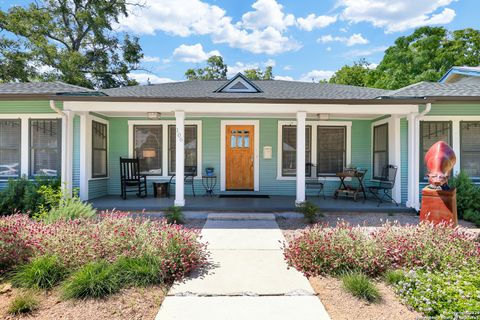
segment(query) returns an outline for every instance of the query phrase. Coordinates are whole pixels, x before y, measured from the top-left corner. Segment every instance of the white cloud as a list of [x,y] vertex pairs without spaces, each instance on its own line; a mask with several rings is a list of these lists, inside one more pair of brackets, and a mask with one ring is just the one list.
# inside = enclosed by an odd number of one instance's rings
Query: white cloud
[[326,51],[330,51],[329,52],[333,49],[331,47],[327,47],[326,50]]
[[199,43],[192,45],[187,45],[183,44],[176,48],[173,52],[173,57],[180,61],[187,62],[191,62],[195,63],[202,62],[206,60],[210,57],[214,55],[221,55],[219,51],[215,50],[209,52],[205,52],[201,44]]
[[150,63],[148,62],[157,63],[161,61],[162,60],[158,57],[145,55],[142,59],[142,62],[145,62]]
[[280,31],[284,31],[287,27],[293,25],[295,22],[295,17],[291,14],[284,14],[282,10],[284,7],[275,0],[258,0],[251,6],[256,10],[245,13],[242,17],[242,23],[244,27],[250,29],[255,30],[268,27],[272,27]]
[[355,33],[357,34],[354,34],[349,37],[337,37],[339,36],[334,37],[331,35],[325,35],[317,39],[317,42],[323,43],[334,42],[340,42],[346,44],[347,46],[351,46],[359,44],[365,44],[369,43],[368,39],[364,38],[360,33]]
[[252,6],[253,10],[246,13],[242,16],[242,20],[235,23],[231,17],[226,15],[226,11],[216,5],[212,5],[200,0],[184,0],[180,1],[170,0],[145,0],[145,6],[132,8],[133,12],[127,17],[121,18],[117,30],[132,32],[139,34],[155,34],[158,30],[177,36],[186,37],[192,35],[210,35],[214,43],[224,43],[234,48],[238,48],[255,53],[275,54],[300,49],[300,43],[285,35],[286,28],[294,24],[295,20],[293,15],[283,13],[282,6],[274,0],[258,0]]
[[265,63],[264,61],[264,65],[265,67],[269,66],[274,67],[276,65],[276,61],[272,59],[268,59]]
[[352,50],[348,52],[345,53],[345,56],[354,58],[357,57],[365,57],[378,53],[383,52],[389,47],[385,46],[381,46],[379,47],[374,47],[369,49],[359,50]]
[[299,18],[297,19],[297,23],[300,29],[308,31],[312,31],[313,29],[326,27],[331,24],[337,21],[337,16],[329,16],[325,15],[317,16],[314,14],[310,14],[305,18]]
[[340,28],[339,31],[344,33],[348,32],[347,28]]
[[274,67],[276,63],[273,59],[268,59],[267,61],[259,63],[260,62],[245,63],[238,61],[234,64],[233,65],[229,65],[228,68],[227,77],[229,78],[235,75],[240,72],[240,73],[244,71],[244,70],[264,68],[268,66],[270,66]]
[[288,71],[292,70],[294,68],[290,65],[285,65],[283,68],[283,70]]
[[299,80],[299,81],[308,82],[317,82],[321,80],[327,80],[331,78],[334,75],[335,71],[319,70],[311,70],[310,72],[303,74]]
[[149,84],[147,83],[155,84],[173,82],[177,81],[169,78],[167,78],[159,77],[155,75],[147,73],[130,73],[129,76],[137,81],[141,84]]
[[392,33],[427,25],[443,25],[452,21],[455,16],[455,11],[449,8],[445,8],[439,13],[436,11],[456,1],[454,0],[405,0],[401,1],[381,0],[340,0],[338,6],[342,8],[341,18],[350,22],[356,23],[361,22],[369,22],[377,27],[384,28],[386,33]]
[[294,79],[292,77],[288,76],[283,76],[275,75],[274,78],[274,80],[279,80],[290,81],[294,81]]

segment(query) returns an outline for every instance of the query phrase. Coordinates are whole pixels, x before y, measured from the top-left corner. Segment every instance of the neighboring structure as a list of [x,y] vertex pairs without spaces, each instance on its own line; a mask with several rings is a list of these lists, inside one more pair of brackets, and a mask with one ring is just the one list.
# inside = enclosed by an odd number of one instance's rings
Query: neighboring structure
[[[0,84],[0,174],[3,178],[42,174],[61,174],[63,183],[80,189],[81,198],[86,200],[108,195],[120,195],[119,157],[138,157],[149,181],[167,180],[174,173],[179,177],[175,186],[175,205],[185,205],[185,193],[191,190],[183,187],[183,166],[197,166],[199,177],[194,182],[201,187],[201,176],[207,167],[213,167],[219,178],[218,193],[238,190],[271,195],[293,195],[297,203],[305,201],[305,176],[327,175],[326,193],[331,195],[339,183],[334,174],[350,166],[368,168],[366,181],[379,177],[384,164],[393,164],[399,166],[397,182],[392,194],[395,200],[413,208],[419,209],[419,189],[426,182],[422,159],[426,150],[436,141],[444,140],[452,146],[459,158],[454,171],[465,170],[473,177],[480,177],[480,84],[420,83],[393,91],[342,85],[269,80],[252,81],[239,74],[227,81],[192,81],[110,89],[99,92],[58,83]],[[317,166],[312,169],[305,163],[312,163]]]
[[480,66],[474,67],[463,66],[461,67],[453,67],[438,81],[441,83],[451,83],[472,84],[480,84]]

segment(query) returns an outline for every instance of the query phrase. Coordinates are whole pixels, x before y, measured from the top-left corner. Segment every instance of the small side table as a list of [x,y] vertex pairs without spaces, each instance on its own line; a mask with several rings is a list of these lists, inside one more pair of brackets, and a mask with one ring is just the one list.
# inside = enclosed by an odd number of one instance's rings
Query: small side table
[[204,196],[208,196],[213,197],[214,195],[214,189],[217,183],[217,179],[216,175],[203,175],[202,178],[202,184],[205,189],[205,193]]
[[165,197],[169,198],[169,183],[167,182],[153,182],[153,193],[155,198],[160,197]]

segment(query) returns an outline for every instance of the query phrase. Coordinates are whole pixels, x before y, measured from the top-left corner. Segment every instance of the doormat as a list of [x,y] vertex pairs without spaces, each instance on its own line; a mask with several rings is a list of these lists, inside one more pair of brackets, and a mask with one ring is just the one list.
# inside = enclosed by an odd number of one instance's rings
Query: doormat
[[269,195],[248,194],[221,194],[220,193],[219,198],[270,198]]

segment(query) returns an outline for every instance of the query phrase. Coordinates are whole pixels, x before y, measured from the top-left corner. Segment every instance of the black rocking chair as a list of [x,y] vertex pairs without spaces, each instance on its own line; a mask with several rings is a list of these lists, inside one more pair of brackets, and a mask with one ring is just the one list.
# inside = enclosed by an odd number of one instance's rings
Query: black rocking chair
[[[195,166],[185,166],[184,169],[184,185],[191,184],[192,188],[192,192],[194,197],[197,195],[195,195],[194,184],[194,178],[196,177],[197,173],[197,167]],[[170,179],[169,184],[169,189],[168,194],[170,194],[171,186],[176,184],[174,183],[177,183],[173,180],[177,177],[175,176],[177,175],[173,174]]]
[[320,193],[322,193],[324,201],[326,198],[324,189],[325,181],[320,181],[320,177],[317,177],[317,173],[316,170],[314,170],[314,176],[316,177],[311,177],[311,170],[312,170],[317,168],[314,164],[310,163],[306,163],[306,167],[305,190],[305,198],[307,198],[307,191],[310,190],[318,190],[317,195],[318,199],[320,197]]
[[127,192],[136,192],[136,196],[143,198],[147,196],[147,189],[146,176],[140,174],[139,163],[139,158],[124,158],[120,157],[120,164],[121,186],[121,197],[125,200],[127,196]]
[[368,187],[368,189],[374,198],[378,200],[378,204],[377,207],[379,207],[381,203],[383,203],[386,198],[389,199],[398,206],[398,204],[392,197],[391,193],[393,189],[395,184],[398,167],[394,165],[386,165],[382,170],[382,176],[380,177],[378,185]]

